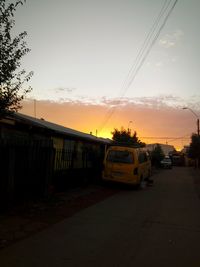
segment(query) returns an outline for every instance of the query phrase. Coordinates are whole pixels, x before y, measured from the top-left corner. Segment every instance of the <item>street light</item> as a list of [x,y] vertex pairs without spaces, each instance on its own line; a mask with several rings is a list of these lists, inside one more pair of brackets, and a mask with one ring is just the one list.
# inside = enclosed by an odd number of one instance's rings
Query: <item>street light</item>
[[193,115],[197,118],[197,134],[199,137],[199,117],[198,116],[191,108],[187,107],[183,107],[183,109],[187,109],[191,111]]

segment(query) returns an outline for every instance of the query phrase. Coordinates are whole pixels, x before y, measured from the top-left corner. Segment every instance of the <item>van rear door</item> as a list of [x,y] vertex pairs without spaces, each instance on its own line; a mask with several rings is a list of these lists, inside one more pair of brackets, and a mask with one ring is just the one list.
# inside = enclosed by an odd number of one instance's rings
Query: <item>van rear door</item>
[[107,152],[105,174],[108,178],[115,180],[123,181],[132,179],[133,172],[134,156],[132,152],[127,150],[116,150],[112,149]]

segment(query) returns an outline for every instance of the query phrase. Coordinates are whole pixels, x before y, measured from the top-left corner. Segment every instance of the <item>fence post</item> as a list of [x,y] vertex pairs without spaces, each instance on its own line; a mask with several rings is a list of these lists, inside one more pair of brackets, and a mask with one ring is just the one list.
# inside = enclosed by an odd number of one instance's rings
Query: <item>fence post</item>
[[14,199],[15,179],[14,181],[15,174],[14,176],[15,170],[15,151],[14,147],[9,147],[8,149],[9,151],[8,156],[9,154],[8,159],[9,159],[8,168],[8,185],[7,192],[8,202],[11,203],[12,203]]
[[55,166],[55,149],[51,147],[47,149],[48,153],[48,155],[46,163],[45,179],[45,183],[44,194],[45,197],[49,197],[54,189],[50,187],[53,187],[53,184],[52,179]]

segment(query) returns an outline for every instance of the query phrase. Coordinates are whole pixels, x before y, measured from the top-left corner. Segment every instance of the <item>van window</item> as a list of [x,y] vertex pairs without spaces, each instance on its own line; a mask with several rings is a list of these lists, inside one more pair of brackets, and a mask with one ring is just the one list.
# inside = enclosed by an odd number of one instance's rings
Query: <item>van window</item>
[[124,151],[110,150],[108,153],[107,158],[106,160],[110,162],[127,163],[134,163],[134,160],[133,153],[132,153],[128,151]]
[[148,160],[147,155],[145,152],[140,152],[139,155],[139,159],[138,157],[139,163],[143,163],[147,161]]

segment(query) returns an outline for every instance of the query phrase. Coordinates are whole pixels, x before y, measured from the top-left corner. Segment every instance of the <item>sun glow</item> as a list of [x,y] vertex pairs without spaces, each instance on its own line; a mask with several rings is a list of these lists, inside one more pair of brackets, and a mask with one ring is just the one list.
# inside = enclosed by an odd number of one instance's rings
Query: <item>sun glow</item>
[[[90,133],[94,136],[112,139],[112,132],[116,129],[120,129],[122,128],[131,130],[132,134],[135,130],[139,139],[139,140],[147,144],[158,143],[172,145],[178,150],[182,149],[184,145],[188,145],[190,142],[190,133],[194,128],[193,122],[189,115],[187,120],[185,113],[177,109],[166,107],[160,108],[159,110],[155,108],[149,108],[145,106],[135,105],[123,107],[120,112],[116,112],[101,131],[99,126],[105,117],[105,107],[99,106],[71,103],[60,103],[48,101],[37,101],[37,113],[36,111],[37,118],[43,118],[48,121],[79,131],[90,134]],[[23,108],[20,112],[34,117],[33,101],[23,101]]]
[[108,129],[104,129],[98,133],[98,137],[100,137],[112,139],[112,133],[110,133],[114,130]]

